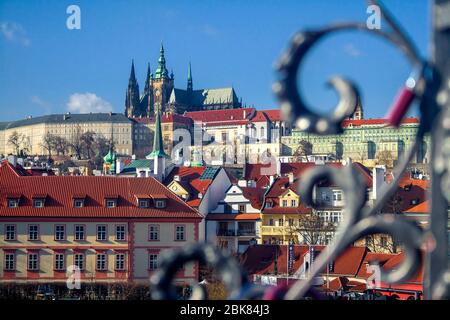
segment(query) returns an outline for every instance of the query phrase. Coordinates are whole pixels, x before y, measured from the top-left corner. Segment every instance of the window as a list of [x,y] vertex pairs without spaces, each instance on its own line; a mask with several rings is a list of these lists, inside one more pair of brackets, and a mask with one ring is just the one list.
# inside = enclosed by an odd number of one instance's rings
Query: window
[[42,208],[44,206],[44,202],[43,199],[33,199],[33,207],[36,208]]
[[166,206],[166,201],[164,200],[156,200],[155,203],[155,207],[158,208],[165,208]]
[[149,225],[149,241],[159,241],[159,225]]
[[113,200],[109,199],[111,200],[106,200],[106,207],[108,208],[112,208],[116,207],[116,200]]
[[149,254],[149,270],[156,270],[158,266],[158,255],[156,254]]
[[139,200],[139,207],[142,208],[148,208],[149,204],[149,201],[147,200]]
[[16,225],[5,225],[5,240],[7,241],[11,241],[16,240]]
[[107,240],[107,226],[105,225],[97,225],[97,240],[99,241],[103,241]]
[[116,270],[121,271],[125,270],[125,254],[121,253],[117,254],[116,253],[116,257],[115,268]]
[[282,200],[282,207],[287,207],[288,205],[288,200]]
[[288,220],[289,226],[294,226],[294,218],[293,220],[292,218]]
[[74,234],[75,241],[81,241],[85,240],[85,226],[83,225],[75,225],[75,236]]
[[271,217],[269,220],[269,226],[274,226],[274,221]]
[[11,271],[15,270],[15,254],[13,253],[5,253],[5,271]]
[[340,191],[333,191],[333,200],[336,201],[342,201],[342,192]]
[[284,224],[284,221],[281,217],[278,221],[278,225],[281,226],[285,225]]
[[38,225],[28,225],[28,240],[32,241],[39,240],[39,229]]
[[125,239],[125,225],[116,225],[116,240],[120,241],[124,241]]
[[18,207],[18,199],[9,199],[8,202],[8,208],[13,208]]
[[82,253],[76,253],[74,257],[74,265],[80,270],[84,270],[84,254]]
[[245,205],[244,204],[240,204],[239,207],[239,213],[245,213]]
[[103,253],[99,254],[97,254],[96,265],[96,270],[101,271],[105,271],[106,269],[107,263],[107,255]]
[[77,208],[82,208],[84,205],[84,201],[80,199],[76,199],[75,201],[74,199],[74,207]]
[[291,200],[291,207],[297,207],[297,200]]
[[28,256],[28,270],[31,271],[37,271],[39,267],[38,260],[39,260],[39,256],[38,253],[29,253]]
[[55,270],[62,271],[60,270],[65,270],[65,255],[62,253],[56,253],[55,256],[55,267],[54,265]]
[[185,239],[185,226],[183,225],[179,225],[175,226],[175,240],[178,241],[184,241]]
[[65,239],[65,225],[56,225],[55,228],[55,240],[60,241],[66,240]]

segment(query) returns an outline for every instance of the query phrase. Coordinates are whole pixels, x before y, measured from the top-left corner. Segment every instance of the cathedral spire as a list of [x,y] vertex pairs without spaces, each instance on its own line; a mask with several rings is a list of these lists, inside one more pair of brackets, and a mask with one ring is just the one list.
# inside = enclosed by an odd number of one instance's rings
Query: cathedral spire
[[190,91],[194,90],[193,89],[192,70],[191,72],[191,64],[189,61],[188,70],[187,86],[187,90]]
[[128,86],[126,94],[125,104],[126,116],[131,117],[135,116],[137,111],[138,111],[139,101],[139,87],[136,78],[135,73],[134,60],[133,58],[132,63],[130,75]]
[[162,43],[161,42],[160,55],[158,61],[158,66],[155,73],[155,78],[158,79],[164,78],[168,78],[168,71],[166,67],[166,63],[164,53],[164,48]]
[[152,75],[151,72],[150,63],[148,63],[147,74],[145,82],[144,94],[148,94],[150,91],[150,84]]

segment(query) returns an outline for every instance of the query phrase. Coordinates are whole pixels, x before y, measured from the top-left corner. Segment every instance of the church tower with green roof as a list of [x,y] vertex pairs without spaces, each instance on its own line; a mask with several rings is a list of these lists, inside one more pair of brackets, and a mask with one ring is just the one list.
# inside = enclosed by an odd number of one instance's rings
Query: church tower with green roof
[[156,112],[155,127],[155,132],[154,136],[153,149],[151,153],[145,158],[149,159],[153,159],[153,166],[154,168],[153,172],[155,177],[160,181],[164,178],[166,166],[166,162],[169,157],[164,151],[163,139],[162,138],[161,119],[160,112],[158,111]]

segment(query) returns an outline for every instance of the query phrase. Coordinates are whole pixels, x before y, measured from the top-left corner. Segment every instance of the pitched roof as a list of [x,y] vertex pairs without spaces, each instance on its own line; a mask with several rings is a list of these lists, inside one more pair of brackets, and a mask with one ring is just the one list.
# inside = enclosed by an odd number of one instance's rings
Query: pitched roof
[[178,181],[189,194],[189,199],[185,202],[189,205],[193,207],[197,207],[201,204],[201,199],[199,198],[199,194],[204,195],[220,170],[220,168],[215,168],[203,166],[197,167],[175,167],[164,181],[164,185],[168,185],[174,180],[175,176],[179,176],[179,181]]
[[[188,125],[192,125],[192,119],[188,117],[186,117],[182,115],[171,113],[164,113],[162,114],[161,115],[161,123],[182,123]],[[149,117],[139,117],[131,118],[131,120],[138,123],[147,124],[154,124],[155,122],[155,118],[156,117],[153,116]]]
[[203,111],[185,112],[185,116],[190,118],[194,121],[200,121],[204,123],[215,124],[224,124],[228,123],[232,124],[240,121],[245,123],[249,122],[249,120],[256,111],[256,109],[252,108],[240,108],[236,109],[214,110]]
[[[380,126],[384,125],[388,125],[388,121],[386,119],[382,118],[375,118],[377,119],[373,119],[351,120],[345,120],[341,123],[343,128],[347,128],[351,126],[354,127],[367,126],[372,125],[370,126],[376,125]],[[417,124],[419,123],[419,119],[417,118],[406,118],[402,120],[401,124]]]
[[231,214],[223,214],[211,213],[206,216],[207,221],[208,220],[218,221],[225,220],[257,220],[261,219],[261,217],[259,213],[251,213]]
[[205,105],[222,104],[230,104],[237,105],[239,104],[237,96],[233,88],[231,87],[227,87],[223,88],[202,89],[190,91],[182,89],[173,89],[169,99],[169,103],[178,103],[182,104],[196,107],[200,107]]
[[1,126],[5,129],[18,127],[31,125],[45,123],[68,123],[91,122],[124,123],[130,123],[130,119],[128,119],[125,115],[118,113],[87,113],[85,114],[53,114],[37,117],[33,117],[25,119],[4,123],[3,122]]
[[[154,178],[127,178],[103,176],[20,176],[7,161],[0,163],[0,216],[7,217],[58,217],[71,218],[76,217],[85,218],[89,217],[114,218],[186,218],[201,219],[200,214],[189,206]],[[135,195],[146,194],[151,196],[162,195],[167,197],[167,208],[160,209],[155,207],[139,208],[136,204]],[[6,203],[6,196],[11,193],[21,194],[21,202],[18,208],[7,208]],[[33,208],[32,199],[35,194],[46,194],[45,208]],[[85,194],[85,206],[81,208],[73,208],[73,196]],[[104,206],[105,199],[113,195],[118,199],[116,208],[108,208]]]
[[405,213],[430,213],[430,205],[429,200],[427,200],[423,202],[406,210]]

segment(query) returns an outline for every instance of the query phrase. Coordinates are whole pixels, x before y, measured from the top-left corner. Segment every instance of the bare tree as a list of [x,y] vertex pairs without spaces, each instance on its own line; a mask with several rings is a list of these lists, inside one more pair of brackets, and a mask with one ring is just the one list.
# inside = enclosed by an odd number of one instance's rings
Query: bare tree
[[22,143],[23,136],[16,131],[13,131],[9,137],[7,143],[13,147],[16,155],[19,156],[20,152],[21,143]]
[[377,154],[378,164],[385,165],[388,167],[393,167],[393,164],[394,158],[391,152],[387,150],[382,150],[384,151],[381,151]]
[[42,142],[41,141],[40,146],[46,150],[48,155],[49,160],[51,157],[52,151],[55,150],[55,136],[52,134],[48,132],[44,135]]
[[80,137],[82,148],[82,153],[84,153],[86,158],[90,160],[93,155],[93,149],[95,141],[95,133],[91,131],[86,131],[88,132],[83,133]]
[[68,149],[69,145],[68,141],[64,138],[60,136],[54,136],[54,149],[57,153],[59,155],[65,155]]
[[315,213],[311,214],[304,214],[298,215],[298,223],[287,227],[287,233],[293,237],[298,236],[303,239],[303,243],[310,245],[324,244],[325,240],[328,235],[332,235],[336,230],[336,224],[332,222],[327,221]]
[[305,140],[301,140],[298,147],[294,153],[293,155],[296,162],[302,161],[303,158],[306,158],[308,161],[308,156],[312,154],[313,146],[311,143]]
[[73,151],[74,152],[77,159],[77,160],[81,160],[82,152],[83,151],[82,130],[80,126],[79,125],[73,130],[70,145],[70,146]]

